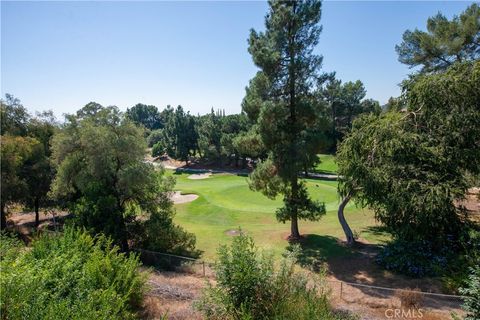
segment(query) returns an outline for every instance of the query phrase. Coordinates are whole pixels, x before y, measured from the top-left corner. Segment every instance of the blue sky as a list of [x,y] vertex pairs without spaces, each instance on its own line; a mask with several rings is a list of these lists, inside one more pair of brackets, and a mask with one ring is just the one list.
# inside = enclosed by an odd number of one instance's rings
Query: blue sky
[[[195,114],[208,112],[211,107],[224,109],[229,113],[239,112],[245,86],[256,71],[247,49],[247,39],[250,28],[262,29],[267,6],[266,2],[253,1],[235,2],[220,1],[196,2],[1,2],[1,94],[10,93],[21,99],[30,112],[52,109],[57,116],[75,111],[90,101],[95,101],[105,105],[116,105],[124,110],[138,102],[157,105],[160,109],[169,104],[175,106],[180,104]],[[323,4],[322,22],[323,30],[317,52],[324,55],[324,71],[336,71],[338,77],[344,81],[360,79],[364,82],[368,96],[385,103],[389,97],[399,95],[398,84],[411,70],[398,62],[394,47],[401,42],[402,33],[407,29],[425,29],[426,19],[440,11],[449,17],[462,11],[472,2],[390,2],[386,1],[368,2],[361,1],[351,2],[328,1]]]

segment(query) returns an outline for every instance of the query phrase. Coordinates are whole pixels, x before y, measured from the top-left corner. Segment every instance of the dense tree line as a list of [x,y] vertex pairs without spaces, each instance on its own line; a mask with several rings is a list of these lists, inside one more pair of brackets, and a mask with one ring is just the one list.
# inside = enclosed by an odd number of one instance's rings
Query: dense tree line
[[[171,158],[186,162],[187,167],[192,159],[219,166],[230,166],[246,168],[248,161],[266,160],[269,152],[261,138],[258,121],[260,114],[261,97],[266,94],[260,90],[265,90],[263,80],[264,75],[258,74],[246,89],[246,95],[242,103],[242,113],[226,115],[222,110],[214,110],[204,115],[192,115],[181,106],[175,108],[168,106],[161,111],[155,106],[138,104],[128,109],[125,116],[135,123],[144,127],[148,146],[152,149],[152,156],[157,157],[167,155]],[[371,99],[366,99],[366,90],[361,80],[343,83],[333,73],[322,75],[309,97],[316,120],[308,124],[309,135],[319,137],[314,141],[309,142],[310,150],[305,149],[301,169],[307,172],[317,163],[316,153],[322,152],[326,153],[335,152],[337,144],[343,140],[344,135],[350,131],[354,119],[365,113],[372,113],[379,114],[382,110],[378,101]]]

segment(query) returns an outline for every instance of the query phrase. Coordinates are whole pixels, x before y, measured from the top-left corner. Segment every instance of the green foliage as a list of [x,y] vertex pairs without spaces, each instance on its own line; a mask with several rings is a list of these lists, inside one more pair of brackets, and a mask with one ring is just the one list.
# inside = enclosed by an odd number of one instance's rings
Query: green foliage
[[445,248],[439,253],[428,241],[410,241],[398,240],[388,243],[376,257],[376,261],[386,269],[408,275],[414,277],[437,276],[443,274],[447,266],[449,250]]
[[162,129],[158,129],[151,132],[148,137],[147,140],[148,147],[152,147],[157,143],[162,141],[163,137],[163,133]]
[[467,284],[470,270],[480,264],[480,231],[478,226],[472,224],[471,226],[467,226],[464,228],[460,238],[460,245],[456,250],[452,250],[454,253],[447,269],[443,273],[442,279],[443,285],[447,291],[457,294],[459,293],[459,289]]
[[2,259],[0,263],[2,271],[0,309],[3,319],[134,319],[136,310],[141,304],[144,291],[145,278],[138,273],[139,261],[134,255],[119,254],[118,247],[113,247],[111,241],[103,236],[93,238],[83,231],[67,228],[62,236],[44,236],[34,241],[31,250],[23,250],[16,246],[9,246],[5,252],[11,258],[4,258],[4,239],[2,235]]
[[156,200],[155,189],[158,185],[159,178],[152,165],[148,164],[143,161],[146,146],[142,136],[142,131],[131,122],[124,118],[116,107],[104,108],[98,105],[89,105],[77,112],[77,116],[69,116],[62,130],[54,136],[52,144],[53,153],[52,158],[57,170],[57,174],[52,185],[52,196],[57,199],[66,202],[74,214],[78,224],[85,227],[94,233],[103,233],[110,237],[125,250],[127,249],[127,236],[126,225],[129,218],[126,214],[126,207],[128,203],[139,203],[145,208],[151,206]]
[[[103,233],[110,237],[124,250],[128,250],[129,244],[145,246],[152,249],[179,250],[178,246],[185,244],[188,252],[195,243],[194,236],[185,232],[173,224],[173,208],[169,196],[174,184],[173,177],[164,177],[164,170],[158,170],[144,161],[145,150],[146,146],[140,129],[122,115],[116,107],[104,108],[95,104],[92,112],[90,107],[80,110],[76,116],[69,116],[63,129],[53,138],[53,159],[57,167],[57,173],[52,188],[52,195],[58,199],[65,201],[75,217],[75,222],[94,234]],[[156,221],[163,221],[159,225]],[[161,233],[162,237],[155,233]]]
[[148,140],[149,146],[153,146],[152,153],[153,156],[163,155],[165,151],[170,157],[180,160],[188,161],[190,155],[194,153],[197,148],[197,133],[195,129],[195,118],[187,112],[184,112],[183,108],[179,105],[175,110],[169,106],[161,112],[164,123],[164,129],[153,131]]
[[[303,192],[298,180],[299,170],[312,167],[318,160],[317,155],[325,137],[321,128],[320,103],[314,96],[316,85],[322,77],[319,73],[323,57],[313,54],[313,48],[318,44],[321,28],[319,24],[321,12],[321,1],[297,1],[291,2],[269,1],[269,14],[265,18],[266,32],[251,31],[249,41],[249,51],[256,66],[261,69],[251,81],[242,104],[243,110],[251,120],[256,122],[258,133],[273,167],[275,175],[270,177],[264,174],[252,174],[250,180],[259,178],[274,179],[280,178],[282,185],[278,189],[284,196],[285,207],[281,213],[282,221],[291,220],[292,237],[296,238],[300,236],[297,223],[298,218],[316,218],[325,213],[318,207],[304,206],[310,202],[307,192]],[[250,185],[261,187],[255,191],[262,191],[269,197],[272,190],[260,188],[264,186],[272,186],[271,182],[254,182]],[[306,214],[305,210],[315,209]]]
[[30,116],[24,106],[20,102],[20,100],[9,94],[6,94],[5,99],[0,99],[0,132],[2,136],[6,134],[17,136],[26,136],[28,123]]
[[400,97],[393,98],[395,97],[390,97],[388,101],[383,107],[385,111],[394,111],[399,112],[403,110],[401,109],[406,109],[406,104],[405,100],[403,96],[400,96]]
[[235,150],[237,150],[239,154],[243,155],[244,157],[257,158],[266,158],[266,154],[265,147],[258,132],[257,126],[253,126],[249,131],[239,133],[233,140],[233,145]]
[[20,241],[15,237],[11,234],[4,232],[6,231],[1,231],[0,234],[0,261],[5,260],[13,261],[11,260],[13,260],[17,257],[18,253],[21,249],[22,245]]
[[36,226],[39,222],[38,215],[40,207],[46,208],[53,206],[53,201],[48,196],[49,189],[54,176],[54,169],[50,161],[51,151],[50,141],[57,129],[57,125],[53,112],[49,111],[38,114],[29,121],[28,126],[28,135],[37,139],[40,144],[34,149],[30,158],[24,163],[23,172],[28,189],[27,194],[23,202],[28,208],[32,208],[36,214]]
[[456,65],[444,73],[419,77],[405,88],[408,110],[406,114],[391,112],[378,116],[372,115],[362,117],[355,122],[352,132],[342,144],[337,155],[340,177],[339,191],[343,195],[353,192],[357,202],[362,205],[372,207],[375,211],[376,216],[397,238],[405,240],[427,240],[439,248],[450,238],[454,241],[458,241],[461,228],[461,210],[455,206],[455,200],[461,199],[469,187],[466,172],[477,173],[480,169],[480,139],[478,103],[480,99],[480,62]]
[[328,292],[323,275],[308,275],[295,272],[295,265],[298,249],[282,260],[278,268],[274,268],[274,260],[272,256],[263,252],[259,252],[251,238],[242,234],[234,239],[230,247],[223,246],[218,249],[218,261],[215,266],[216,276],[216,286],[209,286],[196,306],[208,319],[340,319],[331,312],[328,300]]
[[34,208],[37,213],[40,206],[44,207],[49,204],[47,195],[53,175],[53,169],[49,161],[50,151],[50,139],[54,133],[57,126],[52,112],[46,112],[39,114],[35,117],[31,117],[17,99],[7,93],[6,100],[1,100],[1,130],[2,186],[1,206],[2,216],[2,228],[5,228],[6,212],[7,206],[13,202],[22,204],[29,208]]
[[395,47],[399,57],[399,61],[412,67],[418,66],[422,66],[422,72],[427,72],[444,71],[456,62],[473,61],[480,59],[480,9],[477,3],[473,3],[463,12],[458,16],[454,16],[452,20],[448,20],[445,16],[440,13],[433,17],[430,17],[427,22],[427,32],[421,31],[417,29],[413,31],[407,30],[403,35],[403,42]]
[[346,82],[342,84],[341,80],[336,79],[330,75],[327,84],[319,89],[319,95],[328,105],[329,120],[331,123],[330,125],[329,136],[332,141],[335,150],[338,142],[342,141],[344,136],[350,131],[353,120],[361,114],[366,113],[372,113],[379,114],[381,110],[379,102],[372,99],[365,99],[366,91],[363,83],[359,80],[352,82]]
[[221,152],[223,157],[227,160],[229,165],[233,161],[235,161],[235,165],[238,165],[237,161],[239,160],[240,156],[247,156],[250,152],[251,154],[255,153],[255,149],[258,149],[258,146],[254,147],[252,151],[245,153],[245,146],[239,146],[239,141],[235,139],[241,135],[243,136],[247,131],[250,127],[249,120],[245,114],[241,113],[242,114],[236,114],[224,116],[221,119],[221,137],[220,142],[222,147]]
[[465,295],[466,297],[463,307],[467,314],[464,320],[475,320],[480,318],[480,266],[478,265],[471,268],[470,273],[466,287],[460,290],[461,294]]
[[147,105],[139,103],[131,108],[127,108],[126,117],[132,121],[137,124],[142,125],[149,130],[154,130],[162,128],[163,124],[158,110],[155,106],[151,105]]
[[15,202],[24,203],[28,197],[29,185],[27,172],[24,170],[27,163],[34,163],[34,157],[42,146],[37,139],[26,137],[6,135],[2,135],[0,139],[1,157],[1,196],[0,200],[1,206],[1,229],[5,228],[6,224],[6,212],[7,206]]
[[165,152],[165,147],[163,143],[164,142],[158,141],[160,142],[155,143],[152,148],[152,153],[150,154],[154,157],[156,157],[163,156]]
[[212,162],[220,162],[221,160],[222,149],[221,140],[222,133],[221,130],[222,125],[221,122],[221,115],[215,113],[212,107],[211,112],[203,116],[198,119],[197,129],[198,133],[198,147],[201,154],[203,158],[207,159]]

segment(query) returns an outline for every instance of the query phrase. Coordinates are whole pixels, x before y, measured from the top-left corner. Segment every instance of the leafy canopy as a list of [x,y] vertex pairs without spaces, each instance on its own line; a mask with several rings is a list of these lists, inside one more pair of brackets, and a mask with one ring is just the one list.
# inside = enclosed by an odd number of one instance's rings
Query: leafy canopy
[[407,113],[389,112],[378,116],[374,115],[364,116],[355,121],[353,130],[341,145],[337,157],[340,179],[339,190],[344,195],[352,192],[359,203],[373,208],[378,219],[387,226],[394,235],[402,239],[431,240],[439,246],[447,240],[447,236],[457,237],[461,228],[461,210],[455,206],[454,201],[463,198],[469,186],[466,173],[478,174],[480,170],[480,113],[478,109],[480,98],[480,62],[455,64],[444,73],[418,77],[406,86]]
[[423,72],[429,72],[444,71],[456,62],[473,61],[480,59],[480,7],[474,3],[458,16],[454,16],[452,20],[448,20],[445,16],[440,13],[433,17],[430,17],[427,22],[427,32],[416,29],[413,31],[407,30],[403,35],[403,40],[401,44],[396,46],[396,50],[399,56],[399,61],[412,67],[421,66]]
[[[143,129],[136,126],[115,107],[95,107],[92,112],[91,104],[73,116],[68,116],[63,129],[53,137],[53,153],[52,158],[57,168],[57,174],[52,185],[52,196],[64,202],[75,216],[76,223],[95,234],[102,233],[110,237],[124,250],[128,249],[128,239],[131,245],[139,245],[153,250],[166,251],[179,249],[185,244],[187,251],[194,248],[195,238],[173,224],[173,210],[169,196],[174,184],[173,178],[164,177],[163,170],[155,170],[152,164],[146,163],[144,159],[146,146],[143,137]],[[155,234],[163,236],[155,238]]]

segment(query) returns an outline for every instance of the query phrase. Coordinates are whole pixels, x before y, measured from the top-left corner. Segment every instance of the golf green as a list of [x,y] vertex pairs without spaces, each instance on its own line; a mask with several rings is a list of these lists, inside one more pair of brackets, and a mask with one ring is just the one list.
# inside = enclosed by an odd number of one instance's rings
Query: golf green
[[[288,243],[285,239],[289,234],[289,222],[284,224],[277,221],[275,217],[275,210],[283,205],[281,196],[274,200],[269,199],[258,192],[251,191],[248,186],[247,177],[230,174],[214,174],[207,178],[195,180],[188,178],[190,174],[185,173],[177,174],[170,171],[166,171],[175,177],[177,182],[175,188],[185,194],[193,193],[199,196],[195,201],[187,203],[177,204],[175,222],[197,235],[197,247],[204,252],[203,257],[208,260],[213,260],[217,249],[220,244],[228,243],[232,236],[233,231],[239,228],[254,238],[259,246],[271,250],[278,255],[284,251]],[[341,246],[336,246],[337,238],[343,238],[343,233],[338,221],[336,212],[339,201],[335,181],[327,181],[306,179],[306,183],[310,194],[313,199],[324,202],[328,213],[318,221],[299,221],[300,232],[305,235],[315,235],[317,244],[326,248],[324,255],[329,256],[345,253]],[[354,231],[362,238],[375,243],[381,241],[383,236],[371,231],[371,227],[376,225],[372,211],[357,208],[351,202],[346,208],[346,217]]]

